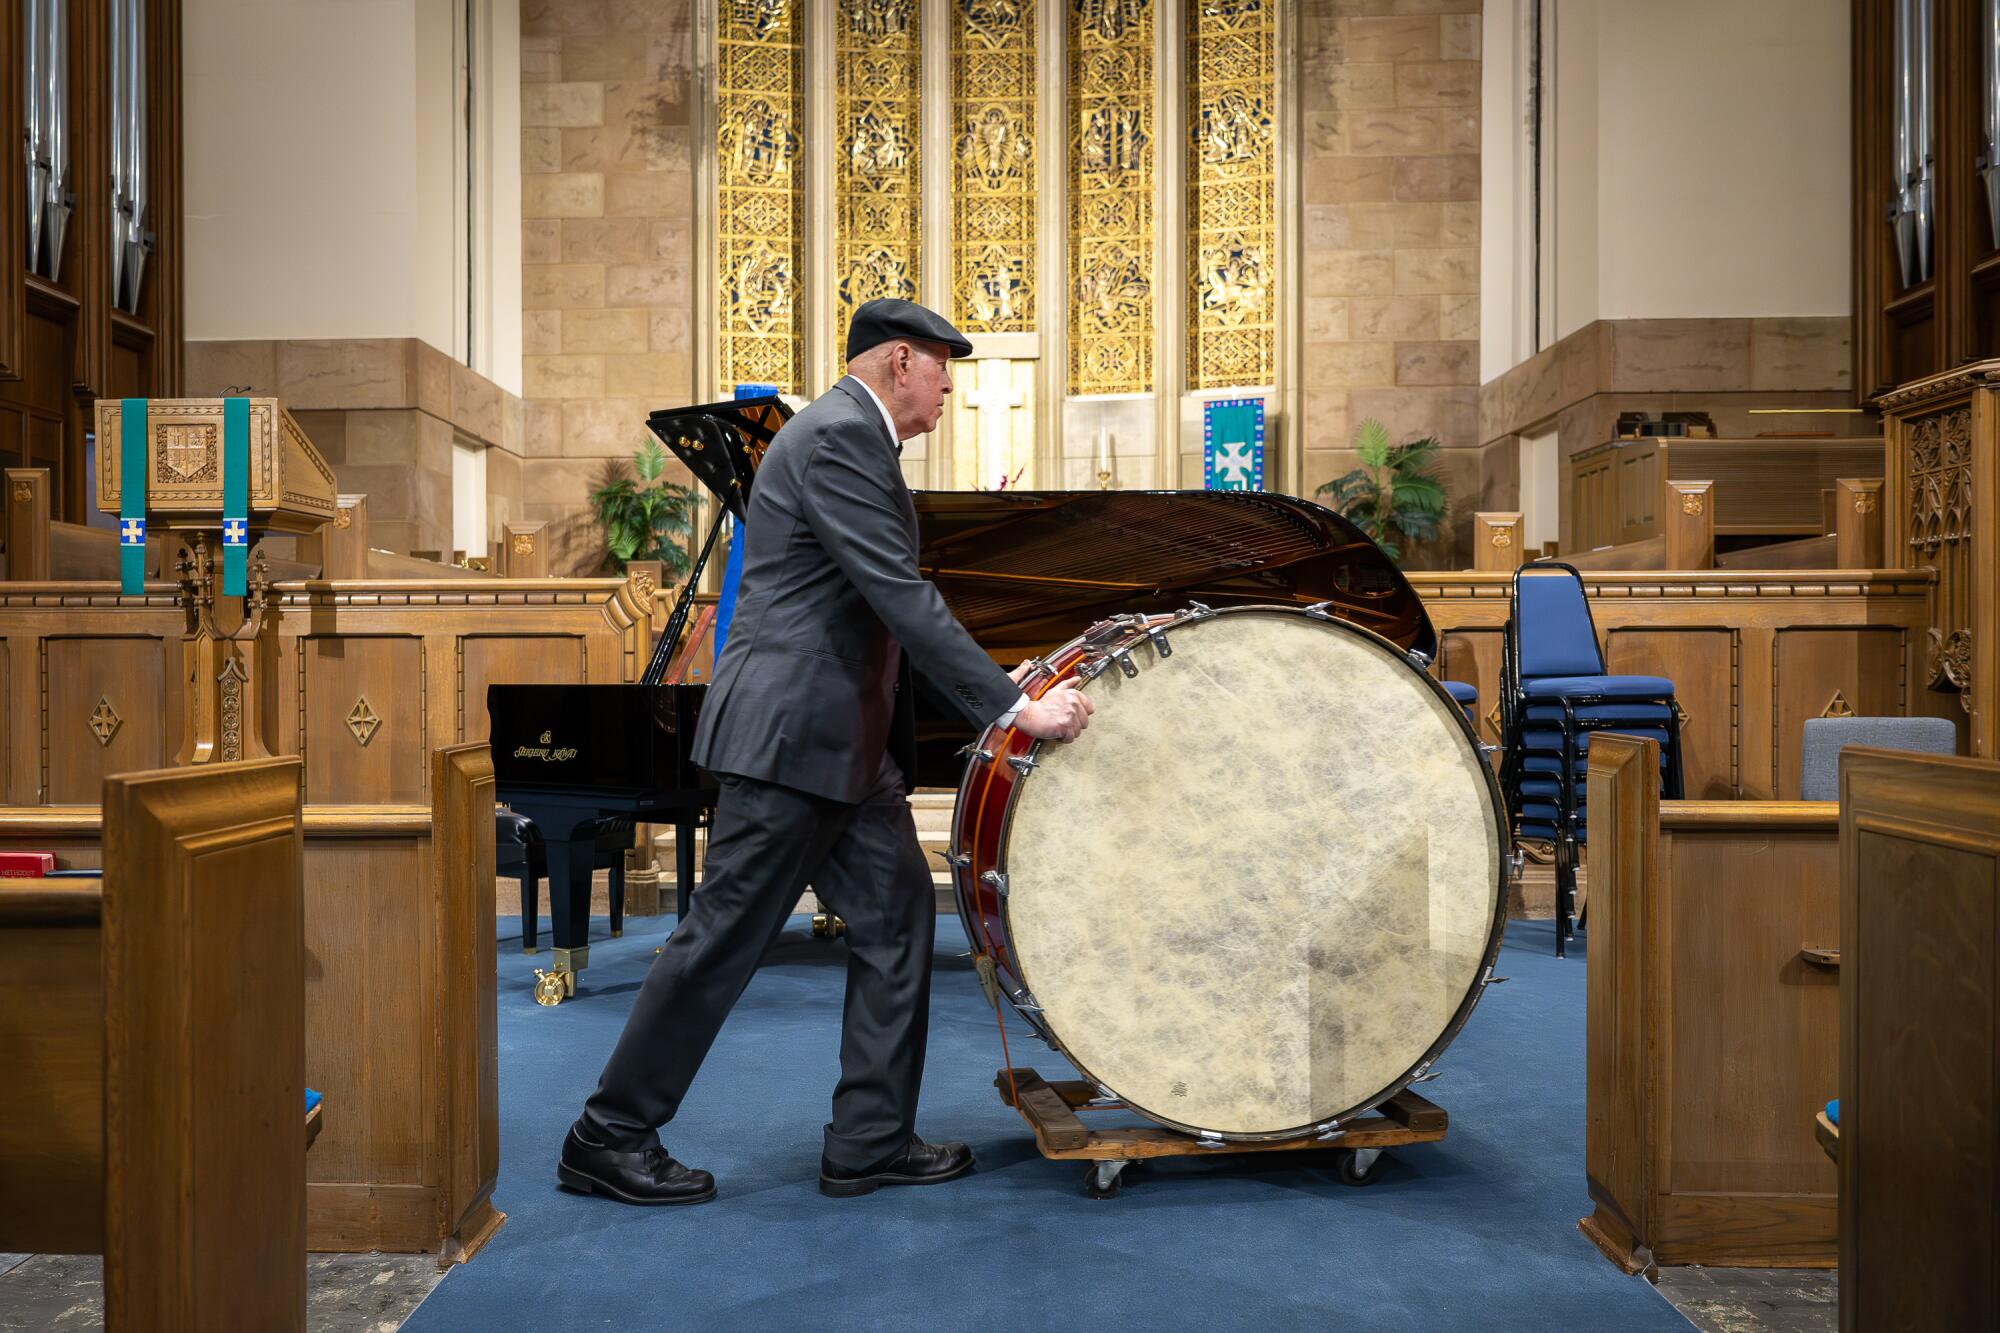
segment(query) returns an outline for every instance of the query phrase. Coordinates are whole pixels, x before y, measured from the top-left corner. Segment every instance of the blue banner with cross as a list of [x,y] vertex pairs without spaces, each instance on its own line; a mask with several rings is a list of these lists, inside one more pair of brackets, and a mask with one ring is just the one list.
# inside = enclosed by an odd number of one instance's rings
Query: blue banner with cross
[[1204,488],[1211,490],[1257,491],[1264,488],[1265,404],[1261,398],[1211,400],[1203,404]]

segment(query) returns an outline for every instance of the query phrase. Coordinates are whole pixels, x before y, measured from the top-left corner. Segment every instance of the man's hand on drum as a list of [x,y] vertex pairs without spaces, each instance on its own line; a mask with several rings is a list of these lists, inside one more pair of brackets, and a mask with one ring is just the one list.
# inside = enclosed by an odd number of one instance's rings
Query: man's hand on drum
[[1031,700],[1016,717],[1014,727],[1037,739],[1073,741],[1085,728],[1095,706],[1078,687],[1080,681],[1070,678],[1059,682],[1039,698]]

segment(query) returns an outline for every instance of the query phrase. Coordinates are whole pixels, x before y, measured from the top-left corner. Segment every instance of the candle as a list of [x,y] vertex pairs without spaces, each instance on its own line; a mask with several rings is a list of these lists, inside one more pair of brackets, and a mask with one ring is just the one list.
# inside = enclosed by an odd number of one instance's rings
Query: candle
[[1101,425],[1098,431],[1097,440],[1097,468],[1099,472],[1109,471],[1109,428]]

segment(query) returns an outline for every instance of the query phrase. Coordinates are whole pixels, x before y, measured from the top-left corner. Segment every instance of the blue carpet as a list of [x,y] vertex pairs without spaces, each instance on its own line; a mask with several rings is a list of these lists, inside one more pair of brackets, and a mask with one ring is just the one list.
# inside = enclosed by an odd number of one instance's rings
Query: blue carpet
[[[641,920],[624,940],[597,938],[579,996],[555,1009],[538,1008],[529,995],[535,958],[518,952],[518,919],[503,919],[500,960],[501,1166],[495,1202],[510,1218],[475,1261],[453,1269],[405,1326],[408,1330],[769,1328],[870,1330],[999,1327],[1412,1330],[1685,1329],[1690,1326],[1646,1281],[1622,1275],[1583,1238],[1583,941],[1558,963],[1549,922],[1515,923],[1497,969],[1510,983],[1492,988],[1424,1091],[1453,1116],[1445,1142],[1402,1149],[1373,1186],[1339,1184],[1329,1155],[1177,1159],[1135,1168],[1114,1200],[1084,1198],[1079,1164],[1041,1159],[1025,1126],[992,1089],[1000,1061],[994,1021],[967,963],[959,922],[942,919],[921,1133],[970,1141],[980,1160],[976,1176],[936,1188],[884,1190],[857,1201],[828,1201],[816,1192],[820,1132],[834,1080],[844,958],[839,947],[805,940],[802,918],[746,992],[666,1139],[671,1151],[718,1176],[720,1199],[694,1208],[636,1209],[557,1191],[552,1168],[559,1144],[615,1039],[664,927]],[[1069,1074],[1060,1059],[1010,1025],[1016,1061],[1055,1078]]]

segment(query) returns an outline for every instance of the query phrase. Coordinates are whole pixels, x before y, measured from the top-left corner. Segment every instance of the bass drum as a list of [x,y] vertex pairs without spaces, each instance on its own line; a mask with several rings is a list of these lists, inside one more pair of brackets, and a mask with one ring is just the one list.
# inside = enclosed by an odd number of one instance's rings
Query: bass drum
[[959,909],[981,966],[1020,1013],[1094,1085],[1160,1125],[1207,1137],[1260,1142],[1320,1133],[1388,1098],[1428,1068],[1464,1023],[1489,977],[1504,923],[1505,817],[1496,780],[1458,706],[1393,643],[1313,609],[1252,607],[1106,622],[1054,653],[1028,683],[1029,694],[1079,675],[1096,711],[1077,742],[1039,743],[1016,731],[989,729],[974,746],[955,810],[952,857]]

